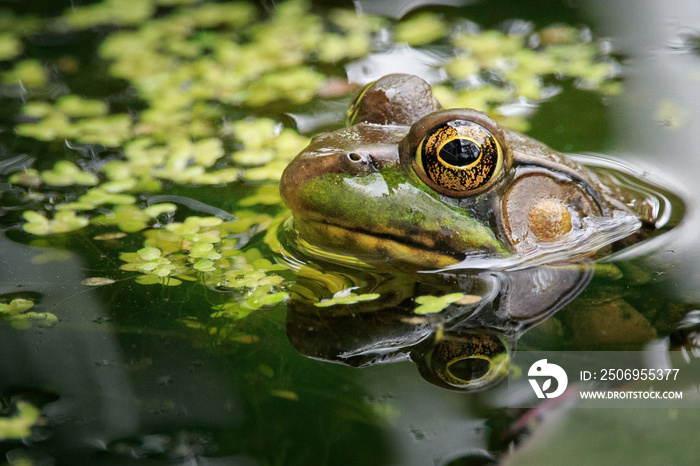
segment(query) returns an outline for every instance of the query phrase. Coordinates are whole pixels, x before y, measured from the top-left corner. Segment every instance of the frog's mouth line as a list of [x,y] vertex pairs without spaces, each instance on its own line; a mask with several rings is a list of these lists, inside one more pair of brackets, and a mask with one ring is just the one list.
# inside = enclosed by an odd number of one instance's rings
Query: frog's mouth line
[[389,233],[373,233],[357,228],[350,228],[326,222],[305,219],[300,222],[295,222],[296,229],[304,239],[313,244],[321,244],[337,253],[349,255],[358,255],[361,260],[372,262],[394,260],[431,268],[441,268],[456,264],[460,259],[449,254],[437,252],[429,249],[430,245],[412,243],[405,237],[396,236]]

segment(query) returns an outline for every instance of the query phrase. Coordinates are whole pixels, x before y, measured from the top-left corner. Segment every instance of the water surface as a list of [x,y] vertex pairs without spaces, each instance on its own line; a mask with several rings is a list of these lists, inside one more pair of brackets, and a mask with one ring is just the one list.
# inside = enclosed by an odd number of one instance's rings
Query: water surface
[[[424,9],[451,19],[464,18],[489,30],[512,18],[530,22],[535,30],[557,23],[587,26],[596,40],[607,37],[620,66],[621,94],[609,95],[579,88],[573,80],[551,81],[561,89],[508,122],[527,125],[527,133],[561,151],[603,153],[671,186],[686,202],[683,224],[634,256],[619,256],[603,267],[587,264],[571,270],[479,271],[421,275],[359,270],[315,261],[303,270],[294,257],[283,259],[267,233],[286,212],[275,198],[276,174],[311,133],[340,126],[351,89],[341,81],[366,54],[313,64],[314,74],[297,73],[297,88],[328,76],[338,78],[342,88],[320,98],[318,89],[297,103],[285,91],[268,102],[208,76],[206,64],[189,86],[174,87],[151,116],[128,124],[128,134],[121,137],[113,120],[108,131],[83,125],[75,136],[44,137],[17,129],[32,120],[26,113],[27,102],[54,101],[67,94],[109,103],[108,115],[137,115],[155,102],[153,82],[124,79],[109,71],[97,45],[118,32],[138,30],[140,22],[44,32],[42,25],[18,28],[23,49],[1,63],[5,74],[23,59],[38,59],[48,81],[35,86],[2,85],[0,216],[2,226],[0,284],[2,304],[19,298],[35,302],[32,311],[56,316],[56,324],[0,322],[0,414],[13,415],[20,400],[42,409],[29,435],[0,442],[6,463],[64,464],[201,463],[212,464],[485,464],[502,460],[522,464],[544,452],[567,454],[570,442],[550,441],[552,431],[531,429],[542,448],[529,457],[503,456],[529,433],[512,428],[524,413],[505,408],[500,372],[480,391],[455,391],[435,376],[435,333],[446,331],[458,343],[485,332],[517,358],[515,350],[633,350],[677,344],[677,325],[700,301],[696,226],[698,124],[700,64],[697,34],[700,15],[691,1],[661,6],[652,1],[609,4],[593,0],[568,6],[549,1],[525,8],[490,2]],[[180,177],[195,161],[162,173],[160,191],[129,190],[140,210],[150,205],[176,205],[147,219],[143,229],[132,226],[136,213],[125,209],[115,222],[94,223],[64,234],[36,235],[22,229],[24,210],[53,213],[55,203],[74,202],[86,189],[76,185],[19,189],[7,176],[25,168],[52,169],[57,160],[68,159],[87,172],[97,173],[107,161],[124,159],[124,147],[145,134],[172,153],[182,148],[172,141],[218,138],[225,154],[239,154],[235,162],[222,159],[211,166],[225,182]],[[239,225],[220,232],[230,243],[233,276],[205,276],[206,264],[182,274],[195,278],[193,282],[147,284],[151,275],[123,269],[124,264],[147,262],[150,252],[123,258],[146,247],[144,232],[192,217],[219,217],[224,225]],[[598,417],[561,409],[554,415],[569,421],[562,430],[567,439],[595,437],[603,421],[617,423],[610,436],[623,436],[627,429],[660,439],[653,453],[684,461],[692,448],[684,444],[695,410],[598,413]],[[241,136],[255,130],[226,127],[249,116],[271,119],[261,131],[285,124],[290,140],[269,150],[271,159],[261,166],[246,162]],[[457,292],[482,298],[430,317],[413,315],[415,297]],[[328,299],[336,292],[353,287],[358,294],[376,292],[383,296],[327,315],[298,296]],[[400,63],[419,58],[424,69],[436,73],[426,56],[443,61],[447,45],[417,45]],[[15,13],[43,19],[61,15],[69,5],[10,5]],[[200,47],[213,47],[223,26],[213,21],[197,39]],[[590,450],[580,463],[619,457],[619,451],[608,446]],[[216,104],[205,105],[208,90],[195,85],[208,79],[221,95]],[[106,203],[90,211],[90,219],[116,212],[118,204]],[[656,457],[640,448],[641,461],[632,450],[622,456],[641,464]],[[176,100],[186,95],[198,104],[181,113]],[[98,277],[115,281],[101,286],[86,285],[84,280]],[[529,292],[534,282],[548,291],[534,300]],[[158,14],[168,19],[171,7],[162,1]],[[193,115],[204,116],[211,126],[199,128]],[[81,109],[93,118],[102,117],[101,109]],[[202,149],[203,157],[220,149],[215,144]],[[126,72],[151,64],[135,60]],[[201,224],[198,233],[225,228]],[[385,53],[388,45],[380,40],[374,52]],[[214,260],[203,245],[200,260]],[[228,49],[223,45],[217,60],[226,60]],[[329,5],[318,3],[313,11],[326,12]],[[175,51],[187,59],[198,52]],[[95,236],[126,232],[115,238]]]

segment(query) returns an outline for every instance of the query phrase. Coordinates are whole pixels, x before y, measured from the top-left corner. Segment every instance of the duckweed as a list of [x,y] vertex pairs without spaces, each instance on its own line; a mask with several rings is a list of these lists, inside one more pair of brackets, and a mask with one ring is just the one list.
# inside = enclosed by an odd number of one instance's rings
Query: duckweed
[[57,206],[57,210],[91,210],[97,207],[105,204],[122,205],[134,204],[137,200],[134,196],[123,194],[117,194],[108,192],[101,186],[89,190],[84,194],[78,198],[78,201],[71,203],[61,204]]
[[42,180],[47,184],[53,186],[68,186],[76,184],[81,185],[96,185],[99,181],[98,177],[94,174],[82,171],[74,163],[64,160],[56,163],[52,170],[46,170],[41,173]]
[[8,60],[13,58],[21,53],[23,49],[22,43],[16,35],[12,33],[4,32],[6,33],[0,33],[0,61],[4,60]]
[[1,82],[4,84],[18,84],[24,87],[36,87],[45,85],[48,81],[48,78],[42,64],[38,60],[28,59],[18,63],[10,70],[1,75]]
[[98,100],[85,99],[74,95],[69,95],[61,98],[56,102],[55,110],[64,114],[70,117],[80,118],[81,117],[93,117],[106,115],[110,109],[105,102]]
[[11,326],[17,329],[27,329],[33,326],[50,326],[55,325],[58,321],[57,317],[51,313],[43,312],[36,312],[30,311],[34,306],[34,301],[18,298],[6,303],[0,303],[0,319],[4,320],[9,322]]
[[430,296],[420,296],[415,299],[415,302],[420,305],[413,310],[415,314],[423,315],[440,312],[451,304],[459,301],[465,297],[462,293],[452,293],[440,297]]
[[239,202],[239,206],[244,207],[251,207],[257,205],[278,205],[282,202],[280,196],[278,187],[273,185],[266,185],[257,188],[254,194],[245,197]]
[[452,34],[450,41],[458,50],[456,56],[445,64],[445,70],[452,79],[470,84],[462,87],[441,86],[436,94],[446,107],[471,107],[487,111],[500,121],[520,130],[527,129],[527,123],[524,119],[504,119],[497,108],[504,103],[513,102],[521,98],[533,101],[541,101],[553,93],[551,85],[545,82],[546,77],[574,78],[574,84],[583,89],[596,90],[604,94],[614,94],[620,91],[619,83],[614,80],[618,73],[618,64],[603,52],[597,43],[588,41],[584,32],[572,27],[554,26],[535,33],[505,33],[500,31],[460,32]]
[[43,26],[42,18],[31,16],[18,16],[8,9],[0,9],[0,31],[5,32],[10,32],[24,35],[39,31]]
[[380,295],[375,293],[357,294],[351,291],[355,288],[348,288],[336,292],[331,299],[324,299],[313,304],[318,307],[328,307],[340,304],[348,305],[349,304],[355,304],[361,302],[374,300],[380,297]]
[[10,176],[8,181],[12,184],[25,186],[30,187],[37,187],[41,185],[43,181],[41,175],[39,171],[35,169],[30,168],[20,172],[16,172]]
[[30,300],[24,299],[14,299],[8,304],[0,303],[0,313],[6,315],[15,316],[25,312],[32,308],[34,306],[34,302]]
[[269,392],[272,396],[284,399],[291,401],[299,401],[299,395],[295,392],[288,390],[281,390],[277,389],[275,390],[270,390]]
[[431,13],[421,13],[401,22],[396,27],[395,36],[396,42],[405,42],[411,45],[417,45],[430,43],[445,36],[447,32],[447,24],[439,15]]
[[656,120],[670,130],[676,130],[681,128],[686,125],[691,115],[691,109],[682,106],[671,100],[661,100],[658,104],[654,116]]
[[69,115],[52,108],[41,120],[35,123],[25,123],[16,126],[15,131],[19,135],[47,141],[59,139],[65,139],[88,144],[100,144],[113,147],[118,146],[128,140],[131,135],[131,117],[127,115],[112,115],[72,121]]
[[40,416],[40,410],[28,402],[22,401],[18,401],[15,405],[14,414],[8,417],[4,416],[0,417],[0,440],[15,440],[27,437],[31,434],[31,427],[36,424]]
[[127,26],[140,24],[155,13],[156,2],[151,1],[133,0],[105,0],[99,3],[72,8],[71,14],[64,15],[63,19],[70,27],[80,29],[87,28],[101,24],[120,25]]
[[75,211],[66,210],[57,212],[53,219],[49,219],[44,215],[36,211],[28,210],[23,213],[23,217],[26,221],[22,228],[27,232],[36,235],[45,235],[66,233],[76,231],[86,226],[90,222],[87,218],[76,215]]
[[282,71],[265,74],[260,79],[250,83],[248,87],[239,95],[241,100],[250,105],[259,106],[278,100],[285,100],[294,104],[309,102],[325,80],[323,75],[305,67],[300,66]]
[[32,241],[31,245],[44,248],[39,254],[34,255],[31,259],[31,264],[40,265],[47,264],[53,262],[65,262],[74,258],[76,256],[70,251],[62,249],[51,248],[49,243],[44,240],[39,240],[37,241]]
[[[338,9],[323,18],[310,12],[308,2],[295,0],[281,4],[266,21],[254,21],[260,15],[255,6],[245,2],[227,4],[153,0],[106,0],[99,3],[73,7],[49,27],[64,29],[86,29],[102,25],[130,26],[107,36],[98,53],[109,62],[112,75],[127,80],[148,105],[140,114],[112,113],[106,102],[69,93],[53,101],[31,100],[23,106],[23,114],[34,121],[15,126],[17,134],[43,140],[64,140],[123,148],[124,159],[110,161],[99,169],[108,180],[65,209],[89,210],[104,204],[130,204],[134,198],[105,195],[162,189],[162,179],[182,184],[221,184],[244,180],[255,183],[277,181],[287,163],[309,140],[267,118],[252,118],[222,123],[224,108],[216,102],[256,107],[280,100],[292,105],[310,101],[327,78],[315,68],[315,60],[336,63],[370,53],[372,36],[390,25],[382,19]],[[541,75],[554,74],[575,77],[593,88],[615,74],[609,62],[602,59],[595,43],[582,41],[579,30],[559,26],[539,31],[539,47],[527,47],[525,34],[506,34],[495,30],[476,33],[450,32],[449,21],[431,13],[415,14],[394,26],[395,40],[422,45],[448,36],[458,53],[443,65],[450,76],[457,81],[480,75],[484,71],[499,73],[505,85],[486,83],[457,90],[449,85],[436,86],[436,93],[446,106],[466,106],[494,111],[496,105],[521,97],[543,99]],[[79,168],[70,161],[63,161],[39,174],[48,186],[99,185],[97,174]],[[31,85],[42,85],[46,78],[37,60],[24,60],[2,78],[11,82],[23,74]],[[28,186],[36,186],[36,172],[24,171],[25,175],[15,174],[11,181]],[[224,148],[226,137],[238,143],[229,155]],[[162,6],[175,7],[165,16],[155,16]],[[19,39],[10,33],[4,33],[6,44]],[[137,222],[126,229],[133,231],[144,222]],[[260,198],[241,203],[254,206]]]
[[[312,12],[309,0],[281,1],[266,17],[258,7],[245,1],[223,3],[188,0],[105,0],[71,7],[57,18],[42,19],[0,15],[0,60],[14,60],[0,76],[0,83],[15,86],[23,100],[15,134],[45,142],[52,152],[9,175],[8,182],[24,192],[24,232],[44,236],[73,232],[90,226],[94,240],[116,242],[128,237],[143,243],[120,255],[123,270],[135,273],[136,283],[176,286],[190,280],[227,292],[227,303],[215,305],[211,319],[238,321],[258,309],[276,305],[290,298],[286,267],[272,263],[249,241],[256,233],[263,232],[265,245],[280,250],[273,228],[280,223],[281,201],[276,184],[289,161],[309,143],[309,137],[282,123],[282,113],[323,98],[325,85],[337,81],[344,65],[378,51],[392,50],[388,38],[411,45],[449,44],[453,49],[452,57],[434,66],[442,68],[449,79],[434,86],[436,96],[447,107],[471,107],[483,110],[512,127],[523,130],[528,122],[522,117],[500,115],[500,106],[524,99],[536,102],[547,98],[556,79],[570,78],[581,88],[604,93],[619,92],[616,63],[579,29],[559,26],[535,32],[474,31],[456,27],[452,20],[432,13],[413,14],[398,23],[346,9],[335,9],[322,16]],[[68,56],[54,62],[22,55],[25,34],[37,31],[65,33],[99,28],[103,36],[95,57],[110,79],[127,86],[119,95],[102,97],[83,95],[78,87],[68,87],[61,76],[82,65]],[[231,202],[233,218],[192,215],[169,201],[147,205],[149,196],[183,187],[223,189],[227,184],[236,188],[224,195]],[[343,278],[306,265],[295,271],[295,276],[322,282],[334,297],[315,303],[319,308],[379,299],[378,293],[359,293]],[[221,340],[250,343],[252,337],[221,324],[214,327],[187,319],[186,326],[208,328]],[[464,296],[457,294],[440,297],[419,297],[417,314],[437,312]],[[345,87],[346,94],[332,98],[349,98],[352,86]],[[61,154],[53,148],[66,145]]]

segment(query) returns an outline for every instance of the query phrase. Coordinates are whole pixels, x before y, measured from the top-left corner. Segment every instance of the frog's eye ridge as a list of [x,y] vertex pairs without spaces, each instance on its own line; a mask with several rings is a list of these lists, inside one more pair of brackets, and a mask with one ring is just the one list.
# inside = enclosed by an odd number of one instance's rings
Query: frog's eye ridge
[[459,197],[476,194],[488,188],[498,177],[502,167],[504,158],[503,151],[497,139],[487,128],[476,122],[466,119],[455,119],[439,123],[427,132],[416,149],[414,165],[419,175],[434,189],[445,194]]
[[357,118],[357,115],[360,109],[360,104],[363,98],[367,92],[376,82],[370,82],[357,91],[349,106],[348,107],[346,115],[346,123],[349,125],[353,124]]

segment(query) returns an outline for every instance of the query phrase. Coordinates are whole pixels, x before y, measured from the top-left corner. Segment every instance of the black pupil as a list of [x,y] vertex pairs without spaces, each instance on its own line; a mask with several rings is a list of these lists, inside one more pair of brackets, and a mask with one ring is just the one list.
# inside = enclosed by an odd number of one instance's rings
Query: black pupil
[[477,160],[480,154],[480,147],[472,141],[465,139],[457,138],[448,142],[440,149],[439,156],[443,161],[451,165],[459,167],[463,167],[471,164]]

